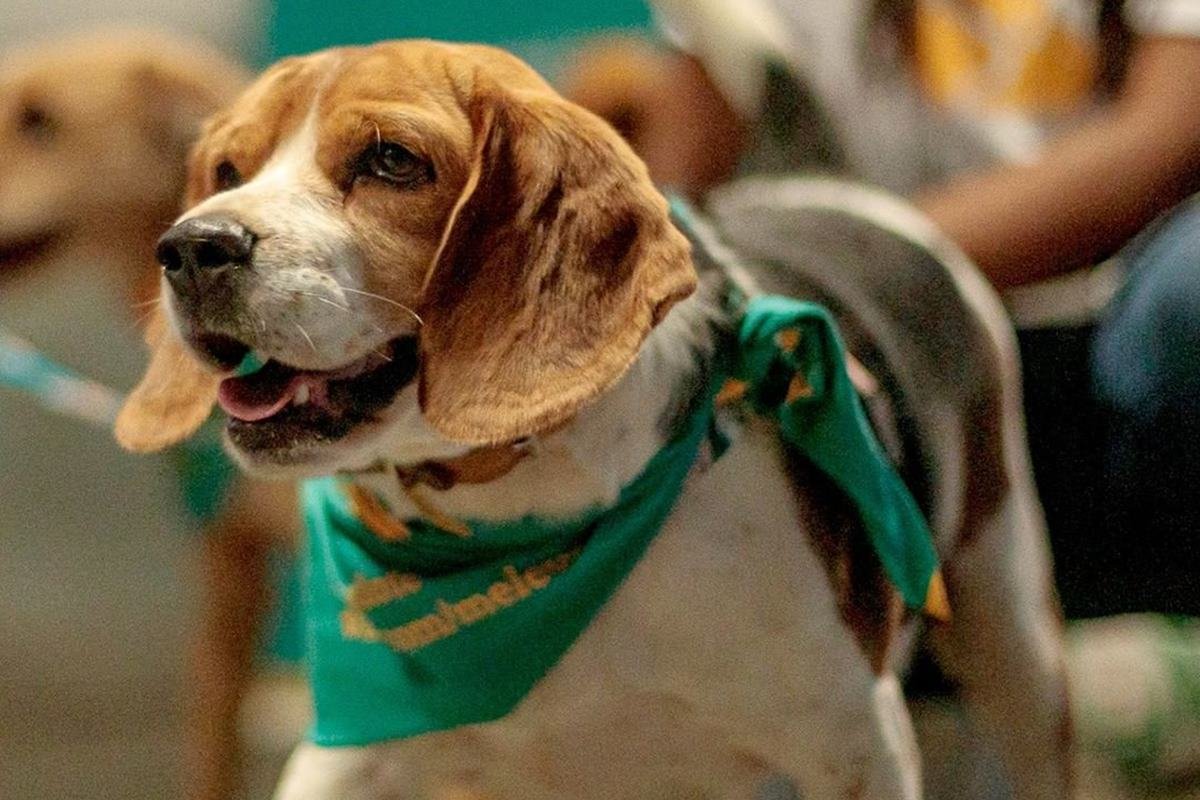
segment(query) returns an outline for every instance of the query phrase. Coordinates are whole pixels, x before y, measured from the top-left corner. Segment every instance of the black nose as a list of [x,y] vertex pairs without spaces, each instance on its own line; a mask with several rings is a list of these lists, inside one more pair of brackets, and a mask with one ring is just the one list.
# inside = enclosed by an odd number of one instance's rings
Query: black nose
[[184,277],[195,278],[203,271],[235,266],[243,266],[249,263],[257,237],[241,223],[230,217],[219,215],[205,215],[186,220],[174,226],[159,239],[155,256],[170,278],[174,280]]

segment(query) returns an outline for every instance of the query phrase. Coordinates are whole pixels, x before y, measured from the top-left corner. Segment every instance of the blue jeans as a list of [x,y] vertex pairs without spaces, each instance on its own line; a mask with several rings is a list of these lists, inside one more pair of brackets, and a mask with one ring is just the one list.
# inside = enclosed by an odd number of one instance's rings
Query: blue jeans
[[1125,285],[1093,328],[1022,333],[1021,342],[1026,365],[1025,393],[1035,471],[1049,521],[1060,589],[1069,616],[1088,616],[1141,611],[1200,614],[1200,198],[1192,198],[1146,229],[1121,254],[1127,276]]
[[1148,420],[1164,413],[1200,411],[1200,196],[1190,199],[1142,233],[1121,254],[1127,276],[1125,284],[1098,325],[1092,354],[1093,380],[1098,399],[1112,409]]

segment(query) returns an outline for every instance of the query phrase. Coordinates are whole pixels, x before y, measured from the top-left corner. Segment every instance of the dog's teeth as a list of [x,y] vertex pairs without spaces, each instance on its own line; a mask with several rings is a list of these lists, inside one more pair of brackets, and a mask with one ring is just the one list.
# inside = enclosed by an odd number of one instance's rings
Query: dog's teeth
[[297,388],[297,389],[293,399],[293,404],[298,406],[306,404],[310,398],[310,388],[308,384],[303,384]]

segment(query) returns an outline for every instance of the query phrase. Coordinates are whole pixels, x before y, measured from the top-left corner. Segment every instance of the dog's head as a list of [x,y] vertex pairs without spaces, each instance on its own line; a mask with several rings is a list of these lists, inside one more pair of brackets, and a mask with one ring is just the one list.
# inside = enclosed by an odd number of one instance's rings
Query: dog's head
[[[422,434],[459,447],[511,441],[556,427],[622,376],[655,323],[696,286],[687,243],[668,220],[666,203],[652,186],[642,164],[607,123],[559,97],[536,73],[508,54],[486,47],[413,41],[331,51],[284,62],[269,70],[231,107],[211,119],[191,158],[186,213],[159,243],[167,323],[154,330],[155,351],[146,377],[130,398],[118,424],[118,438],[130,449],[156,449],[188,435],[217,399],[230,418],[226,437],[235,456],[250,470],[312,473],[361,466],[410,451]],[[267,366],[248,378],[226,376],[252,350]]]
[[[187,151],[204,117],[230,100],[244,83],[241,73],[208,49],[157,34],[130,31],[89,34],[40,44],[7,54],[0,62],[0,279],[64,253],[102,252],[130,259],[138,244],[154,238],[177,213]],[[144,270],[147,259],[134,256]]]

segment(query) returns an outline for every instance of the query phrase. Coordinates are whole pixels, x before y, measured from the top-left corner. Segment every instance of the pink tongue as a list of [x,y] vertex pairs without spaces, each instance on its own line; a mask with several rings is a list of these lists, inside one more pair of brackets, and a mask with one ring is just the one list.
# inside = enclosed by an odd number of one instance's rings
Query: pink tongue
[[272,417],[287,407],[306,380],[304,375],[295,373],[273,379],[266,379],[261,374],[240,378],[228,378],[219,383],[218,402],[221,408],[232,417],[241,421],[254,422]]

